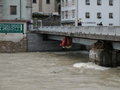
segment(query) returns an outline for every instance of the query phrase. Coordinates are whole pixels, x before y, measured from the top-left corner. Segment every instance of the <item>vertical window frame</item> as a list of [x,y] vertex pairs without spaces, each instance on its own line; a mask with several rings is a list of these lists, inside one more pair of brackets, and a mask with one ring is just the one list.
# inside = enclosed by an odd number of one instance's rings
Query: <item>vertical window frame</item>
[[113,19],[113,13],[109,13],[109,19]]
[[97,5],[100,6],[102,5],[102,0],[97,0]]
[[50,4],[50,0],[46,0],[46,4]]
[[17,15],[17,6],[15,5],[10,5],[10,15]]
[[85,14],[85,18],[89,19],[90,17],[90,12],[86,12]]
[[75,5],[75,0],[72,0],[72,5]]
[[113,6],[113,2],[114,4],[113,0],[109,0],[109,6]]
[[101,19],[102,17],[102,13],[101,12],[97,12],[97,19]]
[[75,10],[72,10],[72,18],[75,18]]
[[37,0],[33,0],[34,5],[36,2],[37,4]]
[[68,19],[68,11],[65,11],[65,19]]
[[65,0],[65,6],[68,6],[68,0]]
[[62,11],[62,19],[64,19],[64,11]]
[[62,7],[64,7],[64,0],[62,0]]
[[90,5],[90,0],[85,0],[85,4],[87,5]]

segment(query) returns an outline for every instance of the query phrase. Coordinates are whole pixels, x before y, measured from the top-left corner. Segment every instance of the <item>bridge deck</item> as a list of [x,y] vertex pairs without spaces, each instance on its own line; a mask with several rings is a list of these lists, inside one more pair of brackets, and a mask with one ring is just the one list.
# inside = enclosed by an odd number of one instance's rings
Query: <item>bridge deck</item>
[[63,36],[67,36],[80,38],[84,38],[98,40],[105,40],[116,41],[120,41],[120,27],[118,26],[110,27],[104,26],[100,26],[96,27],[92,26],[82,27],[84,26],[78,27],[64,27],[56,26],[50,27],[50,26],[48,27],[41,27],[36,29],[32,29],[31,32],[39,33],[44,34],[58,35]]

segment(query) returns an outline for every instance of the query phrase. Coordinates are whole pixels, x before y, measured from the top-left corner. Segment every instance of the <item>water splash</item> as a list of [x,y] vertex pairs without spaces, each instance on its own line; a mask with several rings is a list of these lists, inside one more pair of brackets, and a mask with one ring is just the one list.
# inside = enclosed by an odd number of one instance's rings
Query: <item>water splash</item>
[[87,62],[89,63],[77,63],[73,65],[73,67],[78,68],[90,69],[99,70],[106,70],[110,69],[105,67],[99,66],[91,62]]

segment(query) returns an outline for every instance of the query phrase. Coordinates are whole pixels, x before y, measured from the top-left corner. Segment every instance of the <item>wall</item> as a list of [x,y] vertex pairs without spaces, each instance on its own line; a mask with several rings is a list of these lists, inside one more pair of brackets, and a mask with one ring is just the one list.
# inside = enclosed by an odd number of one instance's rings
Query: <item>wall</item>
[[42,7],[38,5],[40,4],[38,3],[42,0],[36,0],[37,2],[36,3],[32,3],[32,8],[33,6],[32,10],[33,14],[35,12],[39,12],[39,7]]
[[[1,23],[9,23],[7,24],[11,23],[12,25],[12,23],[16,24],[19,23],[24,24],[24,33],[0,33],[0,52],[5,53],[5,52],[9,53],[18,52],[25,52],[27,49],[27,45],[26,41],[27,41],[26,37],[26,33],[27,29],[26,22],[8,22],[10,23],[6,22],[0,22]],[[3,29],[9,28],[6,26],[6,28],[4,27]],[[0,30],[2,30],[1,27]]]
[[[3,0],[3,3],[4,5],[3,5],[3,16],[2,19],[20,19],[20,0]],[[24,19],[24,20],[30,20],[31,18],[30,16],[31,16],[31,6],[27,7],[29,1],[30,2],[30,0],[21,0],[21,19]],[[17,15],[10,15],[10,5],[14,5],[17,6]],[[28,14],[28,13],[30,13]],[[28,16],[29,15],[29,16]]]
[[[90,0],[90,5],[85,5],[85,0],[77,0],[79,1],[78,6],[79,11],[78,14],[78,18],[81,18],[84,26],[96,26],[98,23],[103,22],[104,27],[105,26],[109,26],[109,23],[113,23],[115,27],[116,26],[119,26],[120,25],[119,21],[120,23],[120,17],[118,16],[120,16],[119,12],[120,14],[120,8],[119,10],[120,6],[120,0],[113,0],[114,2],[113,1],[113,6],[109,6],[109,0],[102,0],[102,2],[101,6],[98,6],[97,4],[97,0]],[[102,17],[101,19],[97,19],[97,12],[101,12],[102,13]],[[90,12],[90,18],[88,19],[85,18],[85,14],[86,12]],[[113,17],[114,17],[113,19],[109,19],[109,13],[110,13],[113,12]],[[88,22],[97,22],[94,24],[85,24]]]
[[[97,26],[97,23],[98,25],[101,21],[102,22],[104,26],[110,26],[108,25],[112,23],[114,27],[115,26],[120,26],[120,0],[113,0],[113,6],[109,6],[109,0],[101,0],[102,2],[102,3],[99,7],[97,4],[97,0],[90,0],[90,5],[86,5],[85,1],[87,0],[78,0],[78,12],[77,11],[76,11],[76,15],[77,17],[77,12],[78,14],[78,20],[80,19],[82,23],[82,26]],[[73,0],[68,0],[68,5],[61,8],[63,9],[60,11],[67,11],[69,12],[68,15],[69,13],[68,17],[69,15],[68,19],[64,18],[63,20],[61,17],[61,21],[72,22],[70,21],[74,22],[75,20],[75,18],[71,18],[71,10],[76,10],[76,8],[77,8],[75,3],[75,5],[71,5],[71,1]],[[97,18],[97,12],[101,12],[102,14],[102,18],[100,19]],[[85,15],[86,12],[90,12],[90,18],[86,18]],[[109,13],[113,13],[113,19],[109,19]],[[65,1],[67,0],[63,0]],[[62,3],[61,4],[62,6]]]
[[[72,3],[72,0],[68,0],[68,2],[67,6],[65,0],[64,1],[64,5],[63,7],[62,0],[61,1],[61,20],[62,22],[66,21],[64,22],[69,22],[70,21],[75,22],[75,18],[76,17],[72,18],[72,10],[76,10],[76,5]],[[65,18],[65,11],[68,11],[68,19]],[[64,12],[64,18],[62,18],[62,12]]]
[[33,13],[36,12],[51,13],[56,12],[55,9],[55,4],[56,4],[55,0],[50,0],[50,4],[46,4],[46,0],[37,0],[37,3],[32,3],[32,8],[33,6],[32,11]]
[[[43,40],[43,35],[39,34],[32,33],[28,33],[27,36],[28,44],[27,42],[28,47],[28,51],[30,52],[45,51],[62,51],[63,50],[61,46],[60,48],[60,41],[50,40]],[[79,44],[73,44],[73,47],[70,49],[67,50],[80,50],[81,48]]]
[[46,20],[42,19],[40,20],[43,20],[42,23],[43,26],[60,26],[61,25],[60,20],[60,16],[53,16],[49,18],[44,19]]
[[[16,34],[10,34],[4,35],[6,34],[0,34],[0,53],[7,53],[5,52],[9,53],[22,52],[26,52],[27,49],[26,44],[26,36],[21,35],[19,34],[20,35]],[[16,38],[17,36],[17,40]]]
[[27,46],[28,44],[28,51],[32,52],[41,51],[49,51],[56,50],[54,51],[58,50],[62,50],[63,49],[59,46],[60,42],[54,41],[43,41],[43,36],[39,34],[29,33],[27,35],[28,42]]
[[50,0],[50,4],[46,4],[46,0],[42,0],[42,12],[47,13],[51,13],[55,12],[55,0]]

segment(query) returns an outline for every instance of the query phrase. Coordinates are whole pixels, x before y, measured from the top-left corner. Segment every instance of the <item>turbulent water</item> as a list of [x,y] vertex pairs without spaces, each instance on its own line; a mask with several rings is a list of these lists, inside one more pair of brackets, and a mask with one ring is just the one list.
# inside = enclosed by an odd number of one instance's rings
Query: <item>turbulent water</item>
[[92,63],[88,62],[88,52],[40,52],[42,53],[36,52],[38,53],[25,53],[5,54],[0,54],[0,90],[120,90],[120,68],[107,68],[98,66]]

